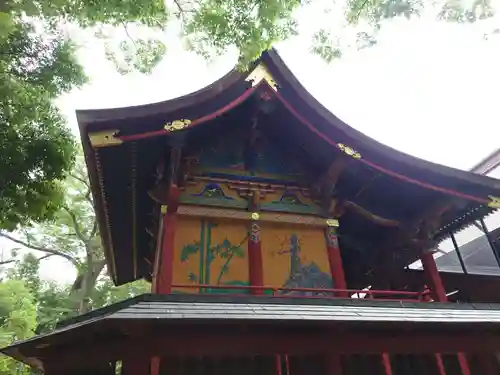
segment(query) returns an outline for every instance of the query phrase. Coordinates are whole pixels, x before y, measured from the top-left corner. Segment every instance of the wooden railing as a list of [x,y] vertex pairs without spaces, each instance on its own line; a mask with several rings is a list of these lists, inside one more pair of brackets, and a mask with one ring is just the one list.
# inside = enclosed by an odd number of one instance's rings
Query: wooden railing
[[385,301],[394,301],[425,302],[429,300],[429,291],[416,292],[406,291],[382,290],[339,289],[315,288],[295,288],[283,287],[261,286],[223,285],[199,284],[173,284],[171,288],[189,291],[196,290],[201,294],[209,293],[212,294],[230,294],[234,296],[247,296],[250,294],[255,296],[264,295],[270,295],[277,298],[299,298],[324,299],[357,298],[352,296],[357,294],[364,295],[363,299],[373,299]]

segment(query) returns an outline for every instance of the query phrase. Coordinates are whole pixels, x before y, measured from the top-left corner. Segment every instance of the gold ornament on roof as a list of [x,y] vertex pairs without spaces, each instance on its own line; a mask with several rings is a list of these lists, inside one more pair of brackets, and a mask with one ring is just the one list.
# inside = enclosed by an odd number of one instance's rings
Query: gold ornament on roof
[[244,81],[252,81],[252,87],[257,85],[264,80],[274,91],[278,91],[276,82],[264,64],[260,63],[247,77]]
[[498,197],[493,196],[489,196],[490,201],[488,203],[488,207],[493,208],[500,208],[500,198]]
[[327,219],[326,221],[326,225],[329,227],[339,227],[339,221],[336,219]]
[[171,122],[169,122],[164,126],[165,130],[169,131],[170,132],[178,131],[184,129],[190,125],[191,124],[191,120],[185,119],[181,119],[179,120],[175,120]]
[[361,158],[361,154],[354,149],[350,147],[345,145],[346,144],[339,143],[338,145],[337,143],[337,147],[347,155],[352,157],[356,159],[360,159]]
[[260,218],[260,214],[256,212],[252,212],[250,216],[251,220],[258,221]]
[[122,144],[124,142],[120,139],[116,137],[120,130],[105,130],[107,131],[93,132],[88,134],[91,145],[95,148],[101,147],[114,146]]

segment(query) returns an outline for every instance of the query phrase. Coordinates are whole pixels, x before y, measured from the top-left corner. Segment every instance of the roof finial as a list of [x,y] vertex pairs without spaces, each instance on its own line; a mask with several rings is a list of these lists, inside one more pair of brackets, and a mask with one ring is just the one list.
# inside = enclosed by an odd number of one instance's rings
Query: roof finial
[[278,88],[276,82],[268,70],[266,66],[262,63],[260,63],[247,77],[244,81],[252,81],[252,87],[257,85],[264,80],[274,91],[278,91]]

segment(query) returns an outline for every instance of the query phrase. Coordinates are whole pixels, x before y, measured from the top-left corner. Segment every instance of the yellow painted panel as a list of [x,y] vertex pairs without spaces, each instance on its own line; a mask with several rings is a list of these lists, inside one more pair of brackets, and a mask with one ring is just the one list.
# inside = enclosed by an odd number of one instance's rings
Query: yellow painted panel
[[264,223],[261,228],[261,235],[263,258],[264,283],[266,286],[300,288],[332,288],[332,283],[323,229],[297,226]]
[[[227,285],[248,285],[247,227],[245,222],[237,222],[181,217],[178,222],[175,241],[174,272],[174,284],[206,284],[222,286]],[[247,290],[219,289],[213,288],[213,292],[243,293]],[[200,292],[198,288],[189,289],[176,287],[175,292]],[[202,292],[208,292],[203,288]]]

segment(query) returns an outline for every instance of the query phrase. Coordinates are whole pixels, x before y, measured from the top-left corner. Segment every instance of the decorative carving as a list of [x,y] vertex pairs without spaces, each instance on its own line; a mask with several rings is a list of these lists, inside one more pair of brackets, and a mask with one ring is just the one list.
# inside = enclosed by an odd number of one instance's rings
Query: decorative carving
[[345,145],[345,144],[340,143],[336,145],[339,149],[347,155],[352,157],[355,159],[359,159],[361,158],[361,154],[354,149]]
[[95,148],[113,146],[120,145],[124,142],[116,136],[119,132],[119,130],[105,130],[107,131],[94,132],[88,134],[91,145]]
[[254,243],[259,243],[260,241],[260,227],[258,223],[256,222],[252,222],[251,226],[250,241]]
[[329,227],[339,227],[339,221],[337,219],[333,219],[331,218],[326,220],[326,225]]
[[338,248],[339,246],[338,239],[335,226],[328,226],[328,227],[325,232],[326,242],[327,242],[327,246],[335,248]]
[[226,195],[221,187],[216,183],[207,183],[203,188],[201,192],[194,194],[191,196],[198,197],[211,198],[229,200],[234,200],[234,198]]
[[164,126],[165,130],[169,131],[170,132],[178,131],[186,128],[191,124],[191,120],[185,119],[181,119],[179,120],[175,120],[171,122],[169,122]]
[[275,204],[292,205],[301,205],[299,206],[305,205],[299,198],[295,192],[292,192],[288,190],[285,190],[285,191],[279,200],[271,202],[271,203]]
[[488,203],[488,207],[495,208],[500,208],[500,197],[491,196],[491,194],[489,197],[490,201]]
[[256,221],[258,221],[260,218],[260,214],[256,212],[252,212],[250,216],[251,220]]
[[277,84],[265,65],[261,63],[249,74],[245,80],[252,82],[252,87],[258,85],[263,79],[274,91],[278,91]]

